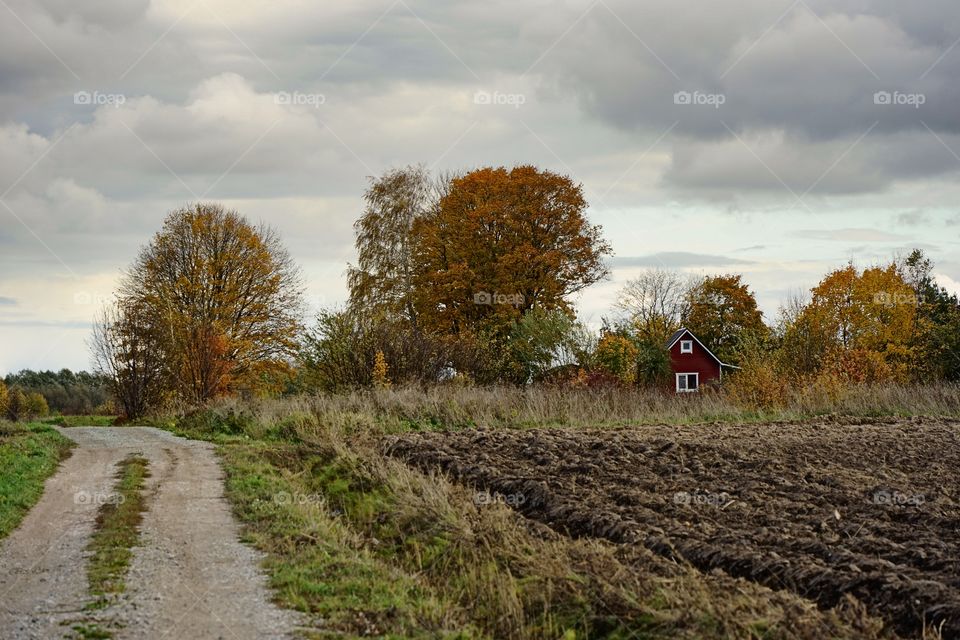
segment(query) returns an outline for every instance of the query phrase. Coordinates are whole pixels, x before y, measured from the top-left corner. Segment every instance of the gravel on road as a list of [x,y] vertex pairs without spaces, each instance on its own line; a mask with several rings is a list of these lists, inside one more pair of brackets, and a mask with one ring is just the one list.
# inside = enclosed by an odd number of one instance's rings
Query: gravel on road
[[[262,555],[239,542],[239,527],[224,496],[223,475],[211,443],[180,438],[162,430],[145,427],[73,427],[59,430],[78,444],[72,455],[47,483],[43,497],[14,532],[0,544],[0,638],[69,638],[73,621],[92,617],[112,630],[115,638],[285,638],[292,634],[300,622],[299,614],[273,605],[266,580],[259,568]],[[93,531],[98,507],[112,490],[117,463],[134,452],[148,459],[150,476],[145,486],[146,504],[139,546],[135,547],[124,593],[109,607],[91,614],[82,610],[90,600],[86,580],[86,547]]]

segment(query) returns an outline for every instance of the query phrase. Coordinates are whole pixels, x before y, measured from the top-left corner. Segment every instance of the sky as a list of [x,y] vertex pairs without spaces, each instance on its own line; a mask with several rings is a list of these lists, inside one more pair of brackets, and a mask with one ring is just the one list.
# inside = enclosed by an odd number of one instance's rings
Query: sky
[[601,226],[614,251],[610,278],[582,292],[576,302],[582,319],[599,324],[626,280],[653,266],[669,267],[697,274],[742,273],[771,323],[786,296],[814,287],[827,271],[849,262],[868,267],[918,246],[934,260],[939,283],[960,291],[960,4],[953,0],[558,0],[354,0],[343,2],[200,0],[0,0],[0,370],[90,368],[87,340],[93,316],[110,297],[119,276],[172,210],[197,201],[216,201],[278,229],[305,274],[308,304],[313,310],[345,301],[345,265],[354,259],[353,228],[369,178],[394,167],[420,163],[436,171],[530,164],[568,175],[584,187],[590,221]]

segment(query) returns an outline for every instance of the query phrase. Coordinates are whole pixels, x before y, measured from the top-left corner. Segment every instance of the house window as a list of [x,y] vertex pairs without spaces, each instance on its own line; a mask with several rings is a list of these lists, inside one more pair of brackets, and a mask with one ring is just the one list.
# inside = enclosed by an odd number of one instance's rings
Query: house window
[[679,343],[681,348],[680,350],[681,354],[686,354],[693,353],[693,340],[683,340]]
[[685,392],[697,392],[699,384],[699,373],[678,373],[676,376],[676,390],[678,393]]

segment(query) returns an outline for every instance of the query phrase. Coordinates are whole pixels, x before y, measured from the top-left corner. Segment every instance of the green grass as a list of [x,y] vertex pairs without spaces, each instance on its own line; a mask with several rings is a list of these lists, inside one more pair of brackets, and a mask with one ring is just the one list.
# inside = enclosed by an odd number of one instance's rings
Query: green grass
[[69,415],[67,416],[60,415],[48,417],[42,421],[46,424],[66,427],[93,426],[113,426],[116,422],[118,416],[108,415]]
[[73,444],[49,426],[40,424],[26,425],[0,422],[0,539],[6,537],[20,522],[29,510],[41,498],[45,480],[54,473],[61,460],[67,456]]
[[112,495],[99,508],[94,532],[88,546],[91,555],[88,561],[87,574],[90,593],[97,599],[88,608],[98,608],[108,603],[110,595],[122,593],[125,587],[125,577],[132,555],[132,548],[137,545],[139,538],[139,527],[144,509],[143,483],[148,476],[147,460],[134,454],[118,463],[117,484]]
[[236,513],[246,525],[245,541],[269,553],[266,568],[281,605],[310,614],[323,622],[314,637],[359,637],[369,635],[388,637],[472,638],[480,635],[454,613],[414,576],[399,570],[366,548],[342,519],[328,510],[321,495],[311,492],[310,479],[286,471],[270,461],[298,457],[297,448],[289,444],[257,442],[222,446],[220,450],[227,475],[226,491]]
[[74,624],[70,627],[74,633],[72,637],[81,640],[108,640],[113,637],[112,632],[96,623],[89,623],[86,622]]

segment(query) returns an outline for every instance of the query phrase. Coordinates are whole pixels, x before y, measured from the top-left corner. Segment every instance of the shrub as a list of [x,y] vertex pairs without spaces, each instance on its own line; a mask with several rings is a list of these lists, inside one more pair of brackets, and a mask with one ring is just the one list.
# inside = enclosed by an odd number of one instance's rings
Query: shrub
[[372,376],[374,386],[378,388],[387,388],[391,384],[388,376],[389,368],[386,359],[382,350],[378,350],[375,355]]
[[43,417],[49,415],[49,407],[44,396],[38,392],[31,392],[25,395],[25,412],[30,418],[39,417]]
[[893,368],[886,360],[882,353],[863,349],[836,349],[827,353],[821,371],[821,375],[837,377],[842,384],[853,385],[902,381]]
[[790,389],[790,383],[786,377],[770,360],[752,363],[744,368],[731,374],[724,380],[723,389],[728,399],[741,408],[752,409],[768,409],[781,408],[787,403]]
[[434,383],[441,380],[450,362],[455,359],[451,345],[410,327],[406,323],[364,316],[349,310],[324,310],[318,315],[315,327],[304,336],[299,356],[300,366],[300,389],[306,391],[332,391],[355,387],[372,386],[377,353],[381,352],[389,367],[390,379],[395,383]]
[[630,339],[613,333],[607,333],[599,341],[595,355],[595,359],[600,370],[616,377],[623,383],[629,385],[636,382],[638,349]]
[[6,416],[9,406],[9,394],[8,390],[6,386],[2,380],[0,380],[0,417]]
[[658,386],[671,384],[673,371],[670,353],[662,342],[642,341],[637,344],[638,348],[637,363],[637,382],[646,386]]
[[27,412],[27,399],[22,390],[18,388],[14,388],[9,394],[9,398],[7,410],[7,416],[13,421],[18,421],[25,417]]
[[191,435],[210,435],[214,434],[233,435],[240,435],[252,430],[256,422],[254,416],[242,410],[238,412],[232,408],[224,412],[217,411],[213,409],[207,408],[194,411],[185,415],[176,422],[177,429]]

